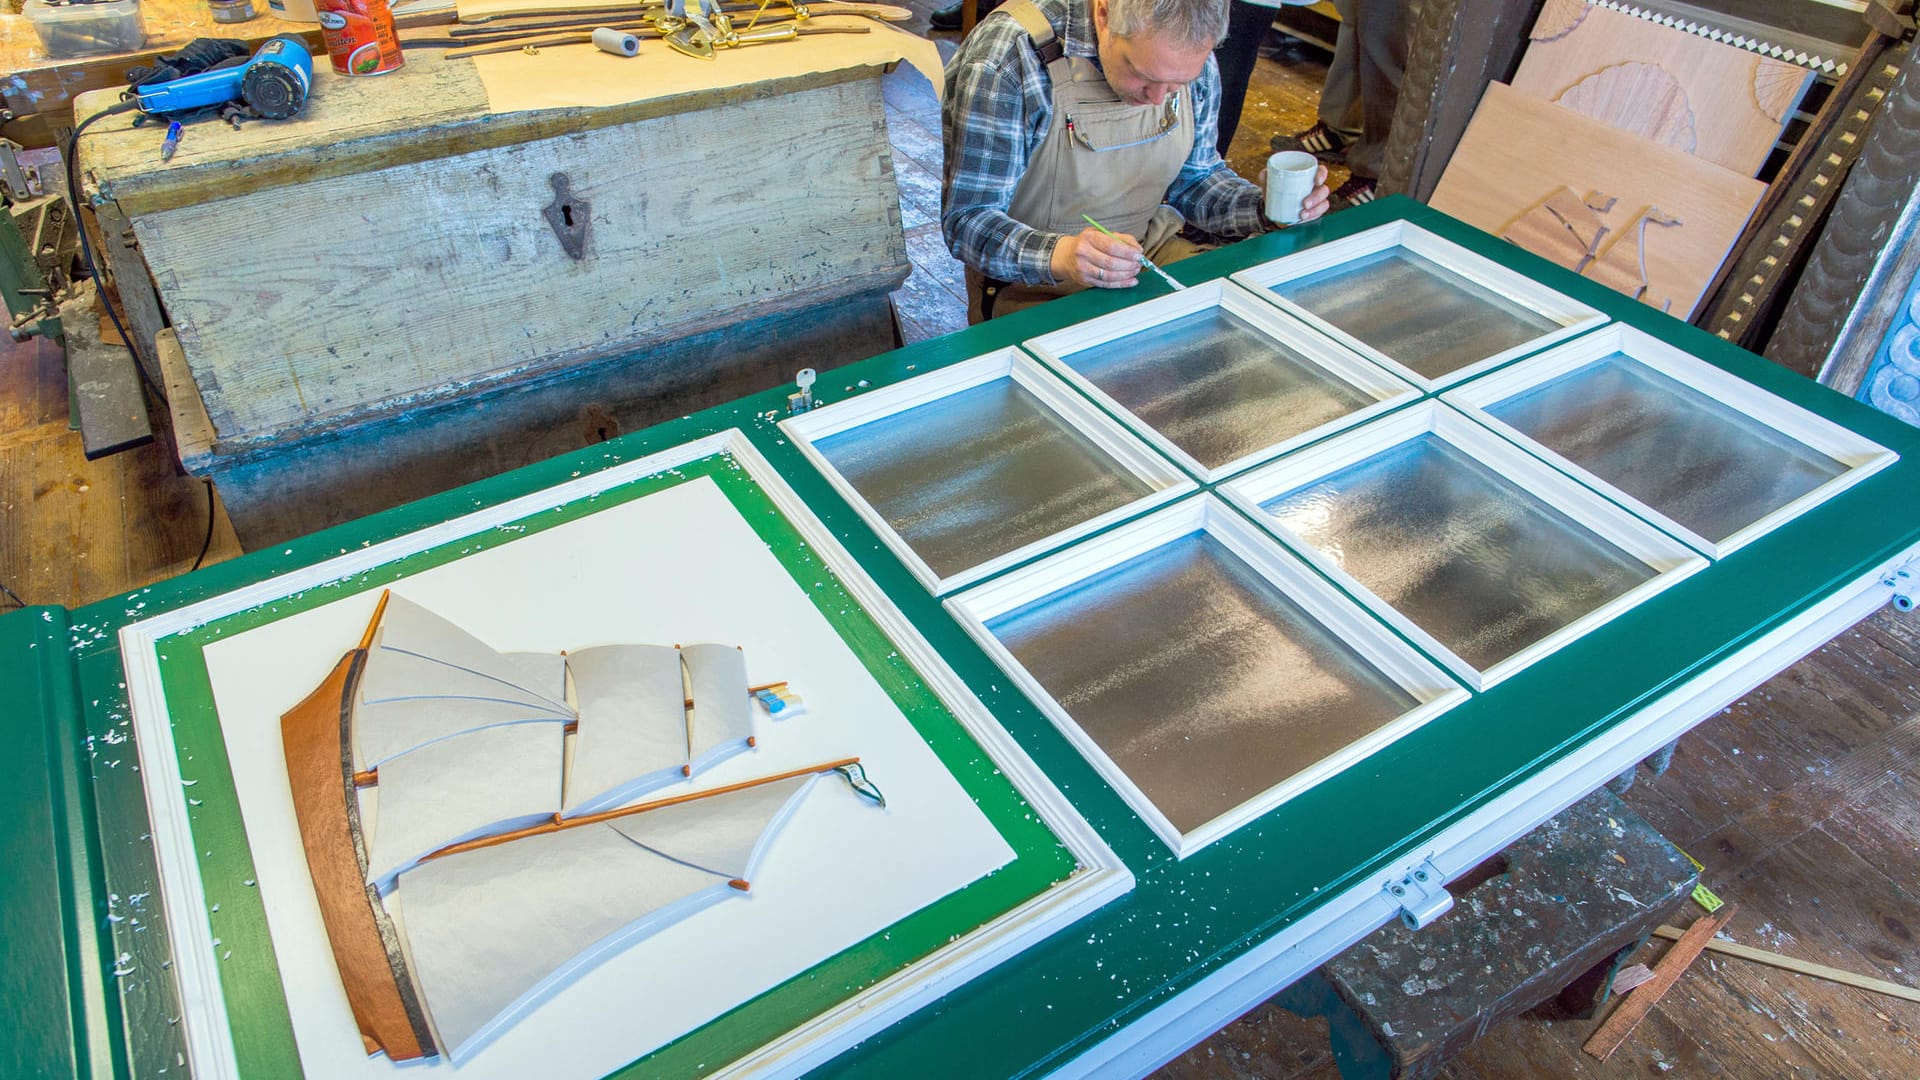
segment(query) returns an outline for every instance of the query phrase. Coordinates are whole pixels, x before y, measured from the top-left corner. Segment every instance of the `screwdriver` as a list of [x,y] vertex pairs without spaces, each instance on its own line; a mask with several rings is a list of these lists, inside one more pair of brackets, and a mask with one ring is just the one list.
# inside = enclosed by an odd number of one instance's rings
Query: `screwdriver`
[[[1187,288],[1146,257],[1143,252],[1140,263],[1158,275],[1177,291]],[[1118,236],[1088,215],[1083,213],[1083,218],[1094,228],[1111,237]]]

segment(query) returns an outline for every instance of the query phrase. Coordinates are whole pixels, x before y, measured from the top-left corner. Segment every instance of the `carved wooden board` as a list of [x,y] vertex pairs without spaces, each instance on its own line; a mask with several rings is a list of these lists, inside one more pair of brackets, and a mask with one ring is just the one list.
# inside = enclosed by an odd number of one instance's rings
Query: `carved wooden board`
[[1430,201],[1430,205],[1489,232],[1506,235],[1517,220],[1565,186],[1586,197],[1598,192],[1618,199],[1606,221],[1628,223],[1651,205],[1683,224],[1652,231],[1646,239],[1647,295],[1672,299],[1671,314],[1688,317],[1766,188],[1763,183],[1674,149],[1651,142],[1553,104],[1529,97],[1495,82],[1488,89]]
[[[1512,85],[1515,90],[1543,100],[1572,103],[1562,96],[1585,82],[1577,98],[1589,99],[1578,110],[1601,119],[1634,113],[1637,128],[1665,130],[1690,126],[1696,141],[1692,154],[1750,176],[1757,174],[1814,75],[1811,70],[1633,16],[1575,0],[1554,0],[1543,9]],[[1605,84],[1591,81],[1607,69],[1634,63],[1658,66],[1678,84],[1682,97],[1659,104],[1660,116],[1646,116],[1649,105],[1635,101],[1593,102]],[[1635,92],[1633,80],[1617,79],[1622,95]]]

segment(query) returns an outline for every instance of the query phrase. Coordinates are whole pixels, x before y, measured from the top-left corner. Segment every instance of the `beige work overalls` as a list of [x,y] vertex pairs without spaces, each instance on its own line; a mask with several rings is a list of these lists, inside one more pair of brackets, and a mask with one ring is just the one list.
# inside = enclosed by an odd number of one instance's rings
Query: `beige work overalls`
[[[1114,232],[1135,237],[1153,261],[1165,264],[1204,249],[1178,237],[1184,219],[1161,202],[1195,144],[1191,90],[1185,86],[1160,105],[1131,106],[1120,100],[1094,62],[1061,54],[1054,30],[1032,0],[1010,0],[1000,8],[1025,28],[1044,61],[1053,87],[1053,109],[1049,131],[1032,156],[1006,211],[1012,218],[1040,231],[1073,235],[1088,227],[1082,215],[1089,215]],[[1071,282],[1050,286],[998,282],[969,267],[967,274],[970,322],[976,323],[1083,289]]]

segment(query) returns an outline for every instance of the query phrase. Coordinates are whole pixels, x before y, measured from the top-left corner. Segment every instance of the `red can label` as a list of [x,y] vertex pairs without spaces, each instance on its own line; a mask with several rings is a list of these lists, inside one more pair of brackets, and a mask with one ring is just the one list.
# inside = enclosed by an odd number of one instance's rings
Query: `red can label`
[[334,71],[349,75],[375,75],[395,70],[403,64],[403,58],[387,0],[316,0],[316,13]]

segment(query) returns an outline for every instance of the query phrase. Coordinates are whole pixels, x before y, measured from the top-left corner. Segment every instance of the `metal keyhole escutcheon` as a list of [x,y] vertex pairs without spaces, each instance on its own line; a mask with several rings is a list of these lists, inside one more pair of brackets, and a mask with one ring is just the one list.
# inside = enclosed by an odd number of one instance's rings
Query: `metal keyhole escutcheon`
[[563,172],[556,172],[548,178],[554,192],[553,201],[543,209],[543,213],[565,251],[572,259],[579,260],[584,258],[590,214],[589,202],[572,195],[570,178]]

